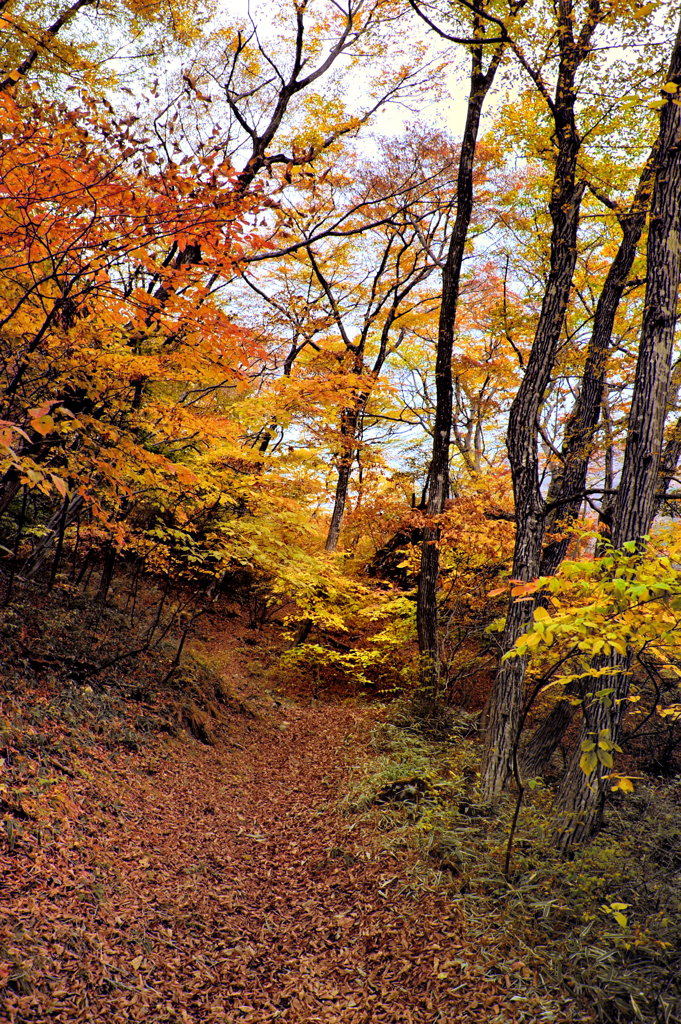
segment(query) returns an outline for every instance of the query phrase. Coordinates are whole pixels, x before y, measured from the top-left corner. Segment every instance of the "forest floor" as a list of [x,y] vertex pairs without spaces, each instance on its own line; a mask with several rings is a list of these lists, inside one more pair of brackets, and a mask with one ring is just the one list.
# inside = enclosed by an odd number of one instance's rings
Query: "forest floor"
[[0,1019],[14,1023],[152,1021],[156,1024],[287,1021],[293,1024],[366,1024],[563,1021],[559,1009],[523,986],[529,973],[520,961],[512,979],[494,967],[494,940],[471,930],[445,887],[428,886],[415,870],[414,852],[389,850],[366,820],[346,814],[339,803],[352,772],[367,756],[366,740],[378,712],[358,702],[302,699],[280,692],[266,673],[249,674],[247,663],[255,652],[243,640],[207,640],[204,648],[239,698],[239,711],[228,716],[214,745],[202,744],[183,732],[172,738],[156,737],[138,749],[94,745],[57,793],[62,813],[60,828],[41,846],[17,843],[3,859],[5,920],[0,925]]

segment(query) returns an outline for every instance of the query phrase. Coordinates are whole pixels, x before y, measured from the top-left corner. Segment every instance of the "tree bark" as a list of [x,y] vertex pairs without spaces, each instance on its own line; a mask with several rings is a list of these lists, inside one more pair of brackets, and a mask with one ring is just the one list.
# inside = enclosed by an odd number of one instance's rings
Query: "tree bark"
[[29,580],[33,579],[48,557],[53,546],[80,514],[85,504],[85,500],[82,495],[76,494],[55,513],[47,524],[45,534],[25,561],[20,574],[21,580]]
[[[616,313],[634,262],[651,200],[659,143],[659,139],[655,144],[641,175],[636,193],[628,212],[619,218],[623,233],[619,248],[606,277],[596,308],[592,333],[589,341],[581,389],[565,426],[561,468],[553,475],[547,497],[549,511],[546,520],[546,533],[560,535],[552,537],[544,544],[539,572],[540,576],[554,575],[567,552],[570,525],[579,513],[587,478],[587,473],[604,397],[605,377]],[[554,706],[537,728],[521,755],[521,775],[530,778],[540,773],[561,741],[574,716],[575,704],[567,698],[578,696],[579,687],[572,687]]]
[[547,534],[561,533],[560,537],[548,541],[543,548],[540,575],[553,575],[565,556],[569,539],[566,534],[580,510],[587,479],[587,473],[603,402],[606,368],[611,348],[615,317],[635,259],[651,201],[659,144],[658,138],[643,169],[635,195],[629,210],[619,218],[622,231],[622,239],[604,282],[595,311],[593,327],[588,346],[580,391],[566,423],[561,454],[561,469],[553,475],[546,502],[550,506],[546,521]]
[[[503,51],[501,44],[491,59],[487,71],[483,72],[483,44],[471,47],[471,83],[457,179],[456,217],[443,270],[442,295],[439,318],[435,374],[436,404],[427,509],[428,522],[423,532],[416,615],[420,657],[422,693],[428,702],[438,702],[440,667],[439,660],[437,595],[440,529],[436,519],[443,511],[449,491],[449,457],[451,437],[453,399],[452,352],[462,266],[473,207],[473,174],[479,126],[483,104],[494,79]],[[480,18],[476,16],[475,33],[482,35],[484,31]]]
[[[662,455],[665,414],[681,277],[681,109],[665,90],[660,126],[660,160],[654,187],[647,251],[647,282],[642,331],[620,484],[613,512],[612,541],[617,550],[626,543],[634,540],[642,552],[653,519]],[[598,825],[607,790],[607,771],[601,763],[588,775],[580,769],[581,743],[604,735],[617,743],[629,688],[628,664],[631,658],[616,656],[609,661],[612,675],[594,680],[590,689],[594,691],[612,687],[612,693],[607,699],[587,698],[581,735],[556,801],[556,806],[563,818],[556,837],[557,848],[564,854],[591,836]],[[681,83],[681,25],[680,21],[667,80],[678,87]]]
[[[595,0],[590,4],[586,20],[575,42],[571,3],[561,0],[558,6],[560,59],[555,97],[550,103],[558,149],[549,208],[552,224],[549,273],[534,340],[522,381],[510,410],[507,445],[512,474],[516,517],[516,537],[513,568],[514,579],[528,581],[539,575],[547,509],[541,492],[538,450],[538,418],[554,363],[567,309],[577,256],[577,232],[584,185],[576,180],[577,160],[581,142],[576,126],[574,110],[576,99],[575,79],[577,70],[584,59],[601,10]],[[510,601],[502,642],[502,656],[487,707],[487,726],[480,787],[482,801],[492,802],[500,796],[512,771],[514,751],[518,738],[524,692],[525,660],[517,657],[505,658],[532,620],[534,601],[521,599]]]
[[325,551],[329,553],[334,552],[337,548],[343,521],[355,450],[358,415],[348,417],[344,416],[344,425],[342,430],[343,440],[347,440],[347,450],[341,453],[337,469],[338,477],[335,494],[333,511],[325,544]]

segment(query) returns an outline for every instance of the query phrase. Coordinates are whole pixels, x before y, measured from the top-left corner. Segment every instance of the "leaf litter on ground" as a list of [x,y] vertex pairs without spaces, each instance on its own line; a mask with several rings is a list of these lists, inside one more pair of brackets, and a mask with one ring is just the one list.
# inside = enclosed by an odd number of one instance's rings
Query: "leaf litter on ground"
[[[505,1024],[568,1019],[530,987],[524,996],[522,962],[514,980],[494,969],[494,943],[479,922],[467,923],[445,887],[426,884],[412,852],[384,849],[375,828],[350,819],[339,805],[352,767],[364,759],[375,712],[365,704],[265,701],[266,714],[252,715],[260,693],[251,680],[249,714],[233,714],[220,740],[212,747],[185,736],[153,739],[137,749],[90,746],[78,760],[62,804],[60,821],[41,845],[21,841],[3,853],[4,915],[0,936],[0,1019],[15,1024],[126,1021],[160,1024],[266,1023],[272,1021],[365,1024],[431,1024],[435,1022]],[[232,680],[245,670],[238,648],[225,651],[223,643],[218,661]]]

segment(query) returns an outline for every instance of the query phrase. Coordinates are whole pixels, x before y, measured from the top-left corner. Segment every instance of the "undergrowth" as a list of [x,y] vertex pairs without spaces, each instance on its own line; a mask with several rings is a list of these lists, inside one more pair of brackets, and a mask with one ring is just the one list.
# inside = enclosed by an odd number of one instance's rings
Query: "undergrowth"
[[[513,807],[512,799],[493,812],[474,801],[479,752],[474,714],[455,717],[447,740],[428,739],[406,713],[393,707],[372,733],[370,767],[358,769],[343,802],[346,813],[370,819],[387,849],[411,849],[419,854],[417,871],[423,884],[446,887],[480,941],[480,953],[490,970],[508,978],[520,1022],[549,1021],[668,1024],[681,1020],[681,799],[678,786],[668,782],[643,786],[632,796],[618,795],[610,808],[606,826],[592,844],[567,863],[552,851],[548,822],[551,794],[547,788],[535,788],[521,814],[508,878],[503,871]],[[533,992],[547,1005],[527,1009],[528,995]]]

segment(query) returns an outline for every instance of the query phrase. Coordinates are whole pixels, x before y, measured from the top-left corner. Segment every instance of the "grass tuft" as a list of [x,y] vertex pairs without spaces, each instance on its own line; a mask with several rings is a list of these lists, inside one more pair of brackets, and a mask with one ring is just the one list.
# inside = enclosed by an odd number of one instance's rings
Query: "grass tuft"
[[[568,862],[558,859],[550,844],[550,790],[540,785],[530,793],[515,840],[511,876],[504,877],[503,866],[513,807],[512,797],[491,813],[474,802],[479,759],[476,715],[452,715],[449,737],[433,739],[418,728],[407,708],[384,709],[384,719],[375,727],[370,743],[371,761],[355,771],[342,804],[347,815],[361,815],[374,826],[385,849],[408,849],[417,855],[414,871],[421,885],[443,887],[460,907],[481,946],[480,952],[490,969],[508,977],[521,1022],[551,1021],[668,1024],[681,1020],[681,794],[678,783],[668,781],[641,787],[634,796],[616,795],[605,827],[592,844]],[[377,796],[393,783],[420,778],[428,785],[417,800],[377,804]]]

